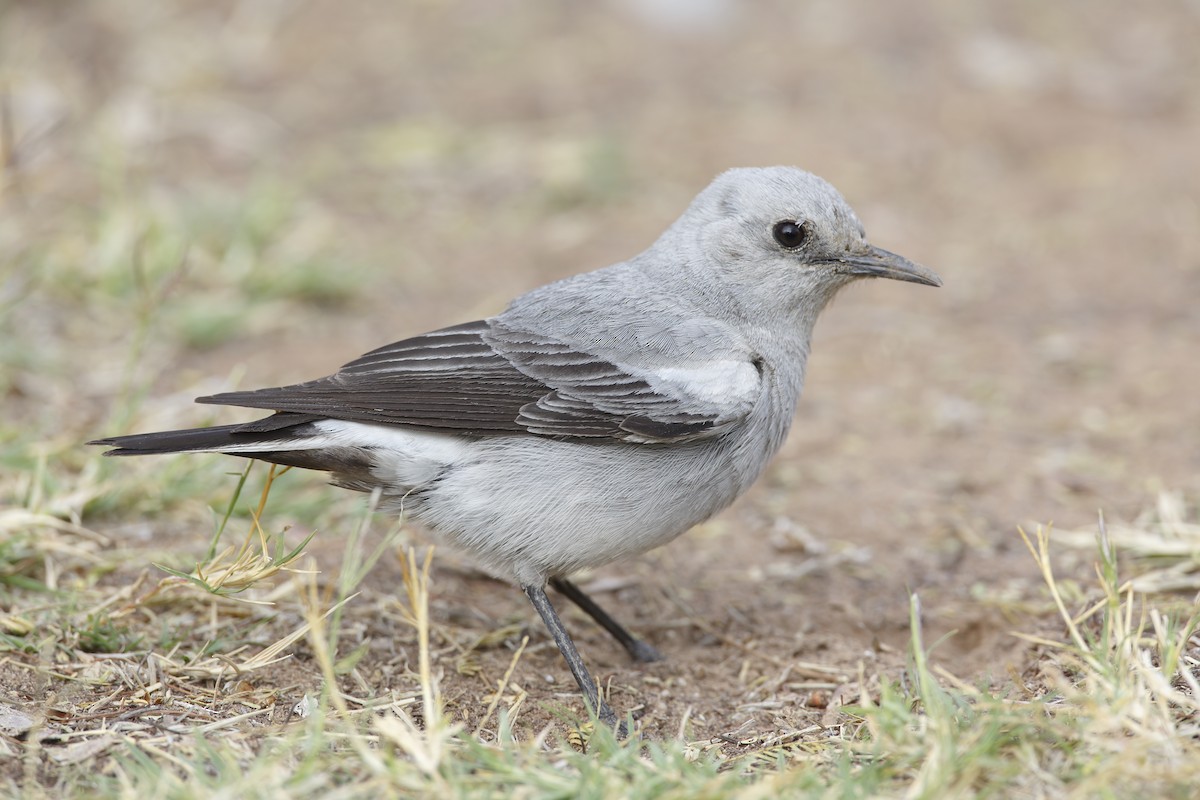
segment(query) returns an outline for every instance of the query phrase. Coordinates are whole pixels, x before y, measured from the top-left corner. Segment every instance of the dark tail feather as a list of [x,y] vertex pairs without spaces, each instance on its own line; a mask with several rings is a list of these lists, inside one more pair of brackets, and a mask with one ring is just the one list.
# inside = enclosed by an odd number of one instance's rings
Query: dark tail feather
[[124,456],[206,451],[251,454],[257,445],[276,444],[303,435],[301,428],[317,418],[309,415],[281,413],[270,417],[242,424],[128,435],[90,441],[89,444],[116,448],[103,453],[107,456]]

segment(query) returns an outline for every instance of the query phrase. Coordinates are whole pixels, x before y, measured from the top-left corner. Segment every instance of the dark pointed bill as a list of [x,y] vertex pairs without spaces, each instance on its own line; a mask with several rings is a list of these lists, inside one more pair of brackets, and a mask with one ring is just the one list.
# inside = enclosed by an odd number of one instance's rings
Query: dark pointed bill
[[899,255],[877,247],[869,246],[867,252],[859,254],[849,254],[833,262],[843,271],[856,276],[887,278],[919,283],[936,287],[943,285],[940,277],[934,272]]

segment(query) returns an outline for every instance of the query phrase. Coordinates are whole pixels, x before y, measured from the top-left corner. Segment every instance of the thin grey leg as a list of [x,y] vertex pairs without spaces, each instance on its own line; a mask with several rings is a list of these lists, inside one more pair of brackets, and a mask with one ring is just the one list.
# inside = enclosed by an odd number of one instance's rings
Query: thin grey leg
[[586,702],[603,724],[610,726],[616,726],[618,722],[616,715],[609,705],[601,699],[596,685],[560,619],[550,602],[543,588],[539,586],[526,585],[521,588],[540,615],[578,684]]
[[573,602],[614,637],[636,662],[647,663],[663,660],[664,656],[650,644],[635,637],[575,584],[566,578],[550,578],[550,584],[559,592]]

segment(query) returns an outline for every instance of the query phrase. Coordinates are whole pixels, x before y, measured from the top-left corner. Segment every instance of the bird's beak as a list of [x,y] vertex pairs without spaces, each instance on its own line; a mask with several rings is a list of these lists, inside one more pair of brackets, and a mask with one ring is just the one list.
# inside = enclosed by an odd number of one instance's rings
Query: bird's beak
[[833,263],[842,271],[855,276],[887,278],[919,283],[937,287],[943,285],[940,277],[932,271],[901,256],[878,247],[869,246],[865,253],[851,254],[835,259]]

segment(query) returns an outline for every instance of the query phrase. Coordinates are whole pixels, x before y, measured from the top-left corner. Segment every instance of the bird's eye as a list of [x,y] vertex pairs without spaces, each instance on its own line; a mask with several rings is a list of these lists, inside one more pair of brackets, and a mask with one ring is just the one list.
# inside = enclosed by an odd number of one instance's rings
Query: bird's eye
[[805,241],[808,233],[806,224],[791,220],[784,220],[775,224],[773,228],[773,236],[778,243],[785,248],[792,249],[800,247]]

